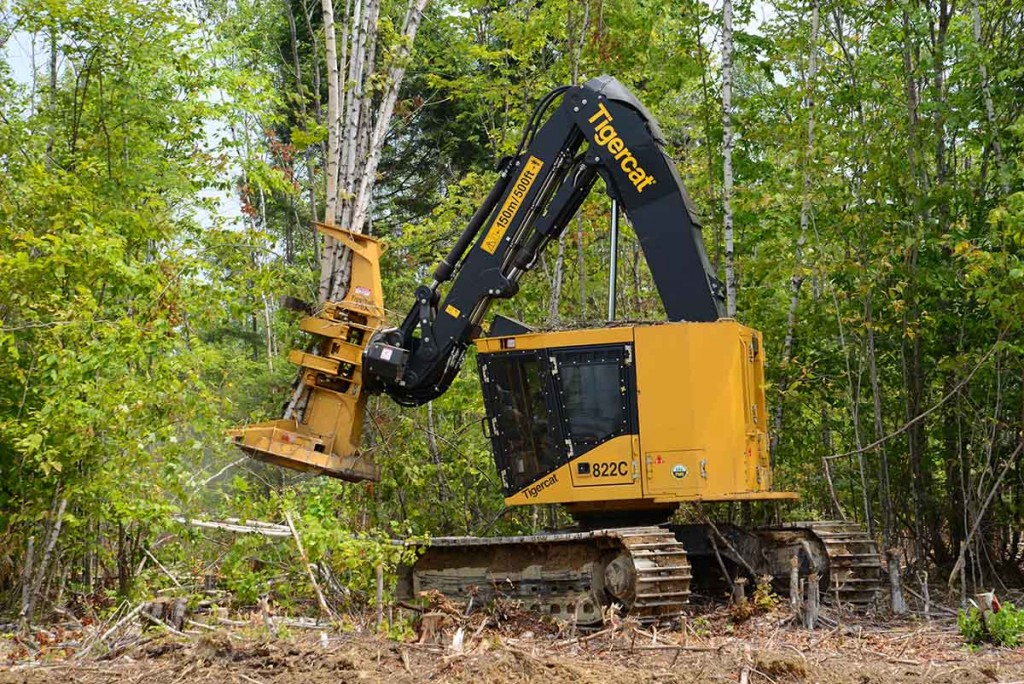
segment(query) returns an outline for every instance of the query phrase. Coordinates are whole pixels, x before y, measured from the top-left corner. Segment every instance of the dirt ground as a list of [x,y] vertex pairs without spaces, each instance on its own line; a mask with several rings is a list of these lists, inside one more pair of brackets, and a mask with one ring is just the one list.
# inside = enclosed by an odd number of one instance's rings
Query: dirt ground
[[973,653],[965,647],[950,620],[927,623],[922,621],[841,623],[811,632],[800,629],[784,613],[768,613],[735,625],[725,612],[694,618],[675,630],[658,632],[627,621],[614,623],[599,633],[568,635],[565,627],[511,620],[447,621],[422,644],[415,638],[396,640],[326,627],[281,627],[287,621],[279,619],[274,638],[266,625],[202,626],[193,621],[185,634],[173,634],[164,629],[127,629],[120,638],[100,639],[99,625],[92,634],[39,634],[29,643],[9,636],[0,640],[0,684],[143,682],[151,684],[214,683],[385,682],[396,684],[408,682],[608,682],[624,684],[687,682],[874,684],[897,682],[940,684],[1024,684],[1024,649],[986,649]]

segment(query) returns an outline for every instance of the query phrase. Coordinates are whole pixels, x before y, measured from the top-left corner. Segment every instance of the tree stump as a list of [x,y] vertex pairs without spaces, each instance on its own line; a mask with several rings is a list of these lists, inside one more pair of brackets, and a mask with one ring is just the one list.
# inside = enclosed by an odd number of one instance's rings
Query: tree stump
[[802,601],[801,598],[801,592],[799,572],[799,561],[798,557],[795,553],[790,560],[791,569],[790,572],[790,584],[789,588],[791,609],[796,613],[799,613]]
[[432,612],[423,614],[419,627],[419,644],[434,644],[441,643],[442,637],[442,629],[447,617],[445,613]]
[[174,598],[162,597],[148,602],[141,611],[157,622],[162,623],[177,631],[181,631],[188,615],[188,604],[186,598]]
[[812,571],[807,578],[807,598],[803,613],[804,623],[805,627],[809,630],[814,630],[818,617],[820,605],[820,592],[819,577],[817,571]]
[[895,548],[891,548],[886,551],[887,562],[890,584],[891,606],[892,612],[897,615],[903,615],[907,613],[907,606],[902,589],[902,579],[898,557],[898,550]]
[[731,600],[731,604],[735,606],[743,605],[746,602],[745,587],[748,581],[746,577],[738,577],[734,579],[733,584]]

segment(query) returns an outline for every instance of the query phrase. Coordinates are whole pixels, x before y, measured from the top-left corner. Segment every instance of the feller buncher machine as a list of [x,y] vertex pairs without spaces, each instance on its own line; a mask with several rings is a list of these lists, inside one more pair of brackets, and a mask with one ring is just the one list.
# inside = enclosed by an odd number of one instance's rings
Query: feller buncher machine
[[[818,571],[824,596],[850,604],[871,603],[879,592],[881,570],[877,546],[858,525],[839,522],[794,523],[756,529],[721,523],[670,525],[667,521],[683,502],[745,502],[796,499],[797,494],[774,491],[768,449],[763,345],[760,333],[724,316],[724,290],[708,263],[699,224],[654,118],[628,89],[605,75],[581,85],[554,89],[538,103],[515,154],[501,162],[498,181],[433,274],[433,281],[416,289],[410,311],[397,328],[385,322],[379,263],[383,247],[376,239],[322,224],[319,229],[351,250],[351,280],[343,301],[328,302],[299,323],[314,341],[289,359],[302,368],[283,418],[233,431],[234,442],[256,459],[354,482],[378,480],[378,468],[359,447],[367,397],[383,393],[404,406],[417,406],[444,394],[459,371],[469,345],[474,344],[486,412],[482,423],[491,443],[507,506],[562,504],[578,523],[577,529],[530,536],[434,538],[406,574],[402,589],[411,595],[432,588],[463,602],[499,594],[519,599],[536,612],[599,625],[604,608],[614,603],[644,621],[661,621],[681,615],[692,583],[726,563],[739,571],[788,579],[794,555],[805,572]],[[543,332],[499,315],[485,328],[485,319],[494,300],[511,298],[544,249],[562,234],[599,177],[633,225],[668,318],[663,322]]]

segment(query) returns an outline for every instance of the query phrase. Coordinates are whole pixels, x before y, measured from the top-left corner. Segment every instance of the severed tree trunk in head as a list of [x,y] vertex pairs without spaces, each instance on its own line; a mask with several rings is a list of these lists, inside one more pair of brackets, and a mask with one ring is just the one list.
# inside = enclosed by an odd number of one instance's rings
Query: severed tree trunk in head
[[[323,0],[328,68],[328,151],[326,163],[327,189],[325,223],[361,233],[369,217],[372,193],[385,140],[417,30],[428,0],[409,0],[397,45],[386,64],[377,65],[378,28],[381,0],[352,0],[342,21],[342,53],[340,59],[337,54],[333,0]],[[350,261],[347,249],[330,238],[325,238],[321,261],[319,301],[339,301],[346,295],[350,277]],[[339,84],[339,75],[343,71],[346,75],[344,90]]]

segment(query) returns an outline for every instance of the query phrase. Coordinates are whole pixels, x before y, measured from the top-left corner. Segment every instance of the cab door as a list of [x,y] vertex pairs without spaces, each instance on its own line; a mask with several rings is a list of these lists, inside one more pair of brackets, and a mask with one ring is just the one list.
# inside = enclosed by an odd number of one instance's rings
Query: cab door
[[564,464],[566,460],[566,449],[560,435],[560,422],[552,397],[554,393],[549,356],[543,350],[480,355],[477,359],[487,413],[486,421],[498,472],[502,482],[505,495],[509,496]]

